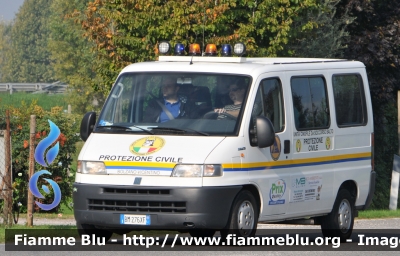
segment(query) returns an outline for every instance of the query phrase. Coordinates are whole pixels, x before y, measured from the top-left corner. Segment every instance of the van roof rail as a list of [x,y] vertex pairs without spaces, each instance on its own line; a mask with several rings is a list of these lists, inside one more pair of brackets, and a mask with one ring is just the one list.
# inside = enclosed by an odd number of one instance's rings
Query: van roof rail
[[159,56],[158,62],[184,62],[193,63],[197,62],[218,63],[243,63],[266,64],[272,65],[287,64],[295,64],[318,63],[343,62],[347,62],[350,60],[344,59],[334,59],[312,58],[287,58],[265,57],[256,57],[252,58],[240,57],[218,57],[196,56]]
[[344,59],[338,59],[336,60],[313,60],[307,61],[291,62],[276,62],[272,63],[275,65],[280,64],[296,64],[313,63],[324,63],[341,62],[347,62],[350,60]]

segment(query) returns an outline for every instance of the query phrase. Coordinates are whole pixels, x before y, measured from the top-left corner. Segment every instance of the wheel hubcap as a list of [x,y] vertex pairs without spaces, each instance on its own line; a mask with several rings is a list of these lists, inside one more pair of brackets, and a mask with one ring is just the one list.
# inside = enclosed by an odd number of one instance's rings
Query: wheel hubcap
[[254,225],[254,210],[252,205],[249,201],[245,201],[240,205],[238,213],[238,228],[240,233],[244,236],[249,235]]
[[340,204],[338,214],[339,229],[344,233],[348,231],[350,229],[352,217],[351,207],[349,202],[347,199],[343,199],[341,203]]

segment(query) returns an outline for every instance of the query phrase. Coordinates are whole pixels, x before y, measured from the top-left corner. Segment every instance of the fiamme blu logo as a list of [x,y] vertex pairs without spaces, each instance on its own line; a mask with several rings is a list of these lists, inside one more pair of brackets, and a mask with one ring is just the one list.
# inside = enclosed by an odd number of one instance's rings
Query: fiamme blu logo
[[[44,167],[48,167],[54,161],[58,154],[59,150],[59,141],[53,147],[49,148],[53,143],[57,140],[61,133],[59,128],[52,121],[48,120],[50,127],[50,132],[48,136],[38,143],[34,154],[36,162]],[[61,192],[60,188],[56,182],[50,179],[43,178],[51,185],[54,193],[54,201],[50,204],[45,204],[35,201],[36,204],[42,209],[48,211],[56,207],[60,203],[61,199]],[[44,174],[52,175],[49,171],[45,170],[40,170],[33,175],[29,181],[29,188],[32,194],[36,197],[42,199],[46,198],[41,193],[37,185],[40,176]],[[46,185],[42,185],[42,189],[46,194],[50,194],[50,190]],[[48,148],[46,155],[46,161],[44,156],[47,148]]]

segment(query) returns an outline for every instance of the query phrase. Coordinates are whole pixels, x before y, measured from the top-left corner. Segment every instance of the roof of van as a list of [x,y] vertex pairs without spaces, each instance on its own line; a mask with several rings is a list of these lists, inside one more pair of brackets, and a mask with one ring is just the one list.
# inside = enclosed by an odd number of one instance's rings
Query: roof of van
[[261,68],[263,72],[298,70],[313,69],[313,70],[330,69],[363,68],[365,68],[364,64],[358,61],[339,59],[305,58],[256,58],[234,57],[213,57],[191,56],[160,56],[158,61],[143,62],[132,64],[126,67],[122,72],[174,72],[178,71],[183,72],[209,72],[245,74],[250,74]]

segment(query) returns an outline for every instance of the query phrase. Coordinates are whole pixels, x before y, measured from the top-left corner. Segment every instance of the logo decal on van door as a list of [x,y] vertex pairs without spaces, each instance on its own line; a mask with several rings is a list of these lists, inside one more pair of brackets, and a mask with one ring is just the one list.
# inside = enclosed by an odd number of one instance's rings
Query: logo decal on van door
[[281,151],[281,142],[279,136],[275,136],[275,139],[274,144],[270,147],[270,151],[272,159],[275,161],[277,161],[279,158]]
[[297,138],[296,145],[296,151],[299,152],[301,151],[301,145],[302,145],[300,140],[298,139]]
[[327,137],[325,143],[327,151],[328,150],[331,148],[331,142],[330,137]]
[[285,204],[284,193],[285,195],[286,188],[286,184],[284,180],[280,179],[272,183],[269,195],[270,197],[269,205],[274,205]]
[[129,148],[132,153],[136,155],[146,155],[154,153],[158,151],[164,146],[165,142],[163,138],[155,136],[151,136],[149,137],[145,137],[138,140],[137,140],[131,144]]

